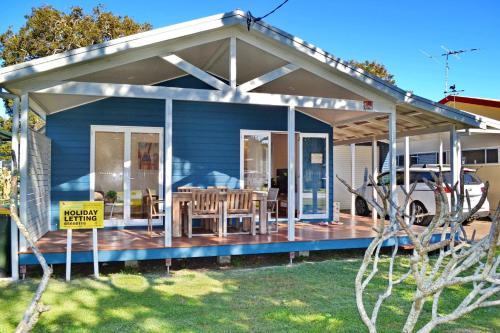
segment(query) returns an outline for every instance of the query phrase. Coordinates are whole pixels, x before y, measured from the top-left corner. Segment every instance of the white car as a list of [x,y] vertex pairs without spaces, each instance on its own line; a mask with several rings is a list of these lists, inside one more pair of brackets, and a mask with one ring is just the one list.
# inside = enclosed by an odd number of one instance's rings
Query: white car
[[[428,225],[435,213],[435,196],[431,189],[425,184],[424,179],[434,181],[431,172],[439,173],[439,169],[437,165],[410,166],[410,187],[416,180],[417,184],[411,197],[410,206],[410,213],[416,212],[417,217],[414,224],[424,225]],[[471,207],[475,207],[479,201],[485,189],[484,184],[475,173],[474,169],[464,168],[464,189],[469,192]],[[357,196],[355,201],[356,215],[369,216],[372,212],[363,197]],[[404,169],[397,169],[396,177],[397,181],[397,194],[398,202],[402,203],[404,199],[404,194],[400,186],[404,184]],[[490,209],[488,200],[486,199],[482,206],[478,211],[471,219],[489,216]],[[388,171],[380,174],[377,180],[378,186],[388,186],[390,181],[390,175]],[[445,183],[451,186],[451,174],[449,166],[442,166],[443,178]],[[369,184],[358,189],[367,198],[372,198],[372,186]],[[450,189],[446,188],[448,202],[451,202],[449,190]],[[470,210],[466,201],[464,204],[464,212]]]

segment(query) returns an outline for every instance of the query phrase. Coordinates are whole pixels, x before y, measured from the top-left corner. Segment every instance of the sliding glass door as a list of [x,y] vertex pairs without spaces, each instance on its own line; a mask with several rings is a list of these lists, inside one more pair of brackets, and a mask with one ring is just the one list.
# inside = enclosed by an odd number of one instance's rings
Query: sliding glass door
[[93,195],[93,200],[104,200],[105,204],[106,218],[112,220],[124,220],[124,166],[125,158],[124,154],[125,148],[125,135],[121,132],[116,132],[100,131],[94,133],[95,148],[95,168],[94,173],[95,187]]
[[300,218],[305,219],[328,218],[328,198],[329,194],[328,183],[328,165],[329,161],[328,150],[328,134],[300,134],[300,172],[301,176],[299,201],[300,213]]
[[271,160],[271,152],[270,145],[271,137],[270,132],[254,131],[241,131],[241,151],[242,165],[240,178],[242,181],[241,187],[246,189],[261,190],[267,191],[270,186],[271,174],[270,176]]
[[[153,194],[161,198],[163,194],[163,145],[163,128],[138,127],[101,126],[92,126],[91,188],[91,199],[105,201],[105,225],[110,226],[118,226],[147,225],[147,210],[145,198],[146,189],[150,189]],[[157,225],[162,221],[156,220]]]

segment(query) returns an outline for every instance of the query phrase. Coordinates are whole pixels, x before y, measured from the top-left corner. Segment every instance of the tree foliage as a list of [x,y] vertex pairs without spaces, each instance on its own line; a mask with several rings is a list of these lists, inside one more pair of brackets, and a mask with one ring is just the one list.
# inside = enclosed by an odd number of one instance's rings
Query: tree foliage
[[[2,67],[8,66],[70,50],[77,48],[100,43],[113,39],[149,30],[153,27],[148,23],[138,23],[128,16],[120,17],[105,9],[100,5],[92,9],[91,13],[85,13],[81,7],[75,6],[68,13],[58,10],[51,6],[44,6],[33,8],[30,15],[25,15],[26,23],[15,33],[10,26],[4,33],[0,34],[0,56]],[[44,126],[43,120],[31,111],[29,117],[29,127],[37,130]],[[10,159],[10,142],[0,144],[0,159]],[[0,127],[11,132],[12,124],[12,118],[0,119]],[[8,114],[12,114],[13,101],[7,100],[4,104]]]
[[138,23],[128,16],[121,17],[105,10],[103,6],[99,5],[88,14],[79,6],[72,7],[69,13],[58,10],[51,6],[44,6],[33,8],[31,14],[25,16],[26,22],[16,34],[10,27],[0,35],[0,57],[3,61],[3,66],[7,66],[58,53],[111,40],[117,38],[149,30],[153,27],[148,23]]
[[367,60],[363,62],[359,62],[352,60],[348,63],[357,67],[386,81],[391,84],[395,84],[394,75],[389,72],[385,65],[379,63],[375,61],[369,61]]

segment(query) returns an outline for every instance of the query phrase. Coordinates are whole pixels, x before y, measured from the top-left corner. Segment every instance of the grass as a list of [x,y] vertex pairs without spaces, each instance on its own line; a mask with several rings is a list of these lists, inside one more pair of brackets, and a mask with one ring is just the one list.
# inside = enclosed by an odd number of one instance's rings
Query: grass
[[[292,267],[284,267],[221,270],[183,269],[175,272],[171,278],[158,273],[142,273],[129,271],[106,275],[100,279],[78,278],[68,284],[59,279],[52,280],[43,301],[53,308],[42,316],[34,332],[267,332],[366,332],[359,318],[355,303],[353,282],[360,263],[359,259],[337,259],[320,262],[296,264]],[[37,280],[28,280],[14,284],[0,284],[0,332],[8,332],[13,330],[36,286]],[[452,324],[439,327],[437,332],[500,332],[500,312],[498,308],[485,308],[477,311]],[[383,309],[380,315],[380,332],[399,332],[409,305],[411,286],[407,285],[396,289],[395,296]],[[443,296],[442,311],[449,311],[467,292],[466,288],[454,288]],[[377,279],[372,292],[380,291],[383,287],[383,279]],[[428,307],[424,317],[429,315]]]

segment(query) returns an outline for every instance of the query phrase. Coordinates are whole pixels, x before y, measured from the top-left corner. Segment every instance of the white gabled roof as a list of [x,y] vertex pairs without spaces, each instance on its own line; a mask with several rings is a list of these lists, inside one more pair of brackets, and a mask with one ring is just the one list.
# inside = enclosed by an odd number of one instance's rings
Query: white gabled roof
[[[0,69],[0,86],[8,86],[8,82],[21,80],[62,69],[75,64],[92,61],[101,58],[177,38],[196,34],[229,26],[240,25],[246,28],[247,22],[247,15],[242,11],[236,10],[231,12],[211,16],[116,39],[103,43],[77,49],[14,65]],[[345,62],[329,53],[301,39],[262,21],[252,23],[252,30],[259,32],[269,38],[303,53],[320,62],[358,81],[390,98],[400,105],[407,105],[433,113],[473,127],[486,128],[500,128],[500,123],[444,105],[437,103],[404,90]]]

